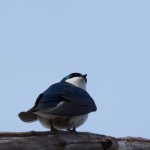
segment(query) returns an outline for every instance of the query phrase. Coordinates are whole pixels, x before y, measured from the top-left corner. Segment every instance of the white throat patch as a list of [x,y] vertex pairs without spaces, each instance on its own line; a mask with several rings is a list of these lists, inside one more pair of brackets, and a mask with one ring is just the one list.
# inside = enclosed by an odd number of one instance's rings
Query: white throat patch
[[64,82],[67,82],[73,85],[83,89],[86,90],[86,83],[83,77],[74,77],[69,79],[68,79]]

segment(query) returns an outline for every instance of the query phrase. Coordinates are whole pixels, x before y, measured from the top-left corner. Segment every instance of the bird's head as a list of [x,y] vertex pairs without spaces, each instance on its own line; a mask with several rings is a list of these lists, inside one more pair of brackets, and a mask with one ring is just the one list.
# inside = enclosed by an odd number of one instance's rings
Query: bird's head
[[87,74],[84,74],[84,75],[80,73],[72,73],[62,79],[62,81],[67,82],[73,85],[83,89],[86,90],[87,79],[86,78]]

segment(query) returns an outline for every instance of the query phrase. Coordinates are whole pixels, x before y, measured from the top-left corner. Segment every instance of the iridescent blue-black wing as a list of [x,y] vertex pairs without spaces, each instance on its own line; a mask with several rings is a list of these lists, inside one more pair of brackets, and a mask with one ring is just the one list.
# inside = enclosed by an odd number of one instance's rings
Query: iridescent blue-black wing
[[[57,105],[53,107],[49,107],[49,108],[43,105],[45,103],[42,103],[43,107],[39,107],[38,111],[41,111],[47,114],[57,115],[64,116],[68,116],[81,115],[89,113],[96,110],[97,109],[93,99],[91,97],[86,91],[82,89],[65,82],[59,85],[59,89],[57,92],[58,100]],[[48,99],[44,102],[47,102],[47,106],[52,104],[52,100],[48,100]],[[44,96],[43,97],[44,99]]]

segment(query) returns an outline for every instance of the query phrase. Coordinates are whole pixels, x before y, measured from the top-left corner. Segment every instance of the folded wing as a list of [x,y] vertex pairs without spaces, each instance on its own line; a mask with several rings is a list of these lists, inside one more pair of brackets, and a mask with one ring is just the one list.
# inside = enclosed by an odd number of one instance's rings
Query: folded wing
[[[58,97],[59,101],[61,98],[61,101],[57,103],[58,104],[54,107],[46,108],[46,106],[42,108],[43,107],[39,107],[38,111],[40,111],[47,114],[63,116],[70,116],[81,115],[89,113],[96,110],[97,109],[95,104],[93,100],[89,94],[84,90],[80,88],[74,86],[69,83],[63,82],[65,83],[60,83],[62,84],[58,87],[62,86],[61,87],[58,93],[59,99]],[[49,104],[53,102],[49,100],[49,102],[47,99],[47,105],[51,105]],[[43,105],[43,103],[41,104]]]
[[37,120],[37,116],[39,113],[43,113],[52,115],[67,116],[73,116],[86,114],[96,110],[97,109],[95,104],[93,100],[89,94],[84,90],[80,88],[74,86],[69,83],[63,82],[64,83],[60,82],[51,86],[43,93],[39,95],[36,101],[34,106],[29,110],[26,112],[22,112],[19,114],[19,118],[23,121],[28,122],[32,122]]

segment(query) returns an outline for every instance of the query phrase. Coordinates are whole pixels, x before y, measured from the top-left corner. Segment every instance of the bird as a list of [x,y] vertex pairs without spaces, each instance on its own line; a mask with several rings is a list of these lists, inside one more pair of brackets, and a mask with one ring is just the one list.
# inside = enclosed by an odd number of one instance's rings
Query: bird
[[93,99],[86,90],[87,80],[87,74],[83,74],[75,72],[70,74],[65,77],[60,81],[57,83],[53,84],[46,90],[38,96],[35,103],[33,107],[27,111],[20,112],[18,115],[21,120],[28,123],[36,121],[40,122],[42,126],[51,130],[51,131],[64,130],[75,131],[76,133],[76,128],[80,127],[87,120],[89,113],[90,113],[97,110],[96,104],[95,103]]

